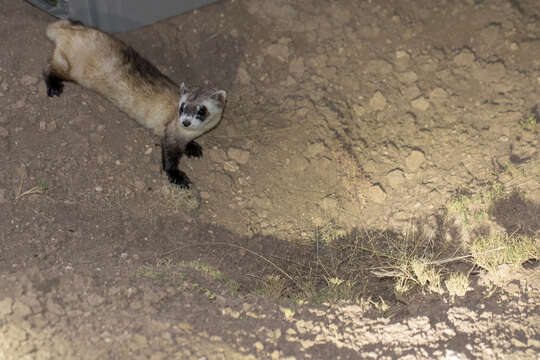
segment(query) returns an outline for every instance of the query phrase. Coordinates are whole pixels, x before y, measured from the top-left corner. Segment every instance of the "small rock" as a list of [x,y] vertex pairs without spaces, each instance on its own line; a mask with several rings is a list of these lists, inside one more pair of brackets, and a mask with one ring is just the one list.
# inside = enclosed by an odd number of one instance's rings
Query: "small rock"
[[0,137],[8,137],[9,133],[7,129],[3,127],[0,127]]
[[26,317],[32,313],[32,311],[29,306],[19,301],[18,301],[14,303],[13,307],[13,311],[15,316],[21,319]]
[[459,66],[470,66],[474,63],[475,59],[475,55],[466,49],[465,51],[463,51],[455,57],[454,58],[454,63]]
[[416,85],[412,85],[402,90],[402,95],[407,99],[414,99],[418,97],[421,93],[419,89]]
[[237,76],[236,76],[239,83],[243,85],[248,85],[251,81],[251,77],[247,71],[244,67],[239,67],[237,72]]
[[24,75],[20,80],[21,84],[24,86],[28,86],[38,84],[36,83],[40,80],[36,77],[28,75]]
[[258,342],[255,342],[253,346],[254,346],[257,352],[261,352],[264,348],[264,346],[260,341],[256,341]]
[[478,66],[473,67],[472,76],[477,80],[484,82],[495,82],[501,79],[506,73],[506,68],[504,64],[500,62],[495,63],[491,63],[483,66],[476,65]]
[[395,64],[398,71],[402,71],[406,69],[409,65],[410,57],[408,53],[404,51],[400,50],[399,49],[396,53],[396,59],[394,63]]
[[354,112],[357,117],[361,117],[365,112],[365,108],[357,104],[353,104],[353,110]]
[[233,172],[237,172],[239,169],[239,167],[236,162],[232,161],[228,161],[224,163],[224,166],[223,166],[226,171]]
[[396,75],[398,78],[398,80],[404,83],[409,84],[416,82],[418,78],[417,74],[411,71],[403,73],[399,73]]
[[279,43],[280,44],[273,44],[267,47],[266,50],[266,54],[267,54],[272,57],[276,58],[282,61],[287,61],[289,56],[289,49],[287,45]]
[[448,97],[448,94],[444,89],[437,87],[430,92],[429,97],[432,99],[443,99]]
[[211,161],[215,162],[220,163],[224,162],[226,159],[226,155],[224,151],[220,149],[216,148],[212,148],[207,151],[208,157]]
[[41,131],[45,131],[47,126],[47,125],[46,121],[42,120],[39,123],[39,128]]
[[418,150],[412,150],[410,154],[405,160],[407,168],[412,171],[416,171],[420,166],[425,159],[425,157],[424,153]]
[[209,199],[210,197],[210,193],[206,191],[201,191],[200,193],[200,197],[205,200]]
[[301,58],[296,58],[292,60],[289,64],[289,72],[294,76],[298,78],[302,77],[304,73],[304,62],[303,58],[299,57]]
[[101,192],[103,191],[103,187],[101,186],[96,186],[95,189],[96,192]]
[[411,102],[411,105],[414,109],[422,111],[426,111],[430,106],[430,104],[425,98],[421,97],[419,97]]
[[367,195],[368,199],[369,199],[374,202],[379,204],[383,204],[385,202],[386,198],[386,193],[383,188],[380,184],[373,184],[368,190]]
[[52,120],[51,122],[47,123],[46,128],[48,132],[52,132],[56,130],[57,126],[56,121]]
[[385,75],[391,73],[393,69],[391,64],[383,60],[372,60],[367,63],[365,67],[365,71],[376,74]]
[[145,155],[150,155],[152,153],[153,149],[152,147],[148,147],[144,152]]
[[376,111],[382,110],[386,107],[387,103],[386,99],[385,98],[382,94],[381,92],[377,91],[371,99],[369,103],[369,104],[371,108],[372,109]]
[[317,155],[327,150],[324,144],[325,143],[320,142],[318,143],[316,143],[308,145],[308,149],[307,150],[308,155],[312,157]]
[[13,301],[11,298],[7,297],[1,300],[0,301],[0,319],[12,313],[12,309]]
[[386,176],[387,181],[389,185],[393,188],[396,188],[406,180],[404,173],[401,169],[394,169],[389,172]]
[[250,153],[247,151],[242,150],[234,148],[230,148],[232,149],[229,149],[227,155],[228,153],[229,158],[235,161],[236,161],[236,163],[244,165],[245,164],[249,161]]
[[144,181],[138,179],[133,182],[135,183],[133,183],[136,189],[136,190],[140,191],[144,190],[146,186],[144,182]]

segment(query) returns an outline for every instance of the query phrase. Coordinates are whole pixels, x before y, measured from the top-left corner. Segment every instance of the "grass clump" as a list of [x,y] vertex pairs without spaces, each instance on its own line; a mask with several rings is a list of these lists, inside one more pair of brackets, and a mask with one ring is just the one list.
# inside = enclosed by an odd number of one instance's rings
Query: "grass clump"
[[494,271],[498,265],[505,264],[513,264],[520,265],[532,259],[539,259],[539,250],[533,238],[522,235],[495,234],[488,236],[481,236],[471,244],[471,253],[476,265],[488,271]]
[[36,194],[41,194],[45,193],[48,189],[48,185],[47,184],[44,180],[40,180],[37,186],[35,186],[27,190],[23,191],[21,187],[23,186],[22,181],[17,191],[17,193],[15,197],[15,200],[19,200],[21,198],[25,196]]
[[452,272],[449,276],[445,281],[445,285],[448,292],[452,297],[456,296],[460,297],[464,296],[469,289],[470,281],[468,275],[464,273]]
[[194,213],[199,209],[201,202],[194,192],[188,189],[184,189],[172,184],[168,184],[162,188],[162,194],[167,204],[177,212],[182,211],[188,213]]
[[536,117],[532,114],[530,114],[527,118],[521,121],[521,125],[524,130],[533,132],[536,130],[537,126],[537,121]]
[[487,190],[478,195],[459,194],[452,199],[447,205],[448,212],[454,215],[461,219],[465,225],[472,225],[482,220],[485,220],[489,218],[488,212],[496,200],[500,199],[504,192],[504,187],[501,183],[495,182],[489,186]]

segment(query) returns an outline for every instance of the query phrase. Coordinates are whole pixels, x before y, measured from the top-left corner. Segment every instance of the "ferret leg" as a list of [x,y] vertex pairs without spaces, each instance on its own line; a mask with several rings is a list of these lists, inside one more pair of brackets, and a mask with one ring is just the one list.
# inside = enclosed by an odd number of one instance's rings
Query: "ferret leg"
[[182,147],[176,144],[167,143],[165,139],[162,144],[162,162],[163,170],[166,172],[170,182],[181,187],[186,189],[190,188],[191,181],[185,173],[178,168],[179,161],[183,153]]
[[45,83],[47,88],[47,93],[48,97],[59,96],[63,93],[63,79],[55,73],[52,69],[50,65],[45,69],[43,74]]
[[194,141],[190,141],[186,146],[185,151],[186,156],[191,157],[202,157],[203,155],[202,148],[199,144]]

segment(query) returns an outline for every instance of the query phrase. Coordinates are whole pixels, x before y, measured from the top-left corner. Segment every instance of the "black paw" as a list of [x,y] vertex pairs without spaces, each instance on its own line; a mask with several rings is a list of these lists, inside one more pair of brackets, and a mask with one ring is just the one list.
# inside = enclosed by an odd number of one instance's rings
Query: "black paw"
[[56,96],[60,96],[62,94],[64,85],[61,79],[53,75],[48,74],[50,75],[45,75],[45,81],[47,89],[47,95],[50,97]]
[[185,189],[189,189],[192,183],[188,177],[185,173],[179,170],[171,170],[167,172],[167,173],[169,180],[172,184],[179,186],[181,188]]
[[194,141],[190,141],[186,146],[184,152],[188,157],[202,157],[203,155],[202,148],[199,144]]

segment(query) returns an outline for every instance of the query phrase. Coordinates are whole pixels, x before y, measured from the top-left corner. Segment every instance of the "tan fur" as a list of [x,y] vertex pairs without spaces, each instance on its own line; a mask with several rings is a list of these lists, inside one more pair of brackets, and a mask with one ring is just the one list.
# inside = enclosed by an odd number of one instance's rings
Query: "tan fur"
[[142,125],[153,130],[157,135],[163,135],[166,125],[176,118],[178,110],[179,87],[166,77],[162,75],[149,81],[143,77],[130,71],[121,52],[128,48],[124,43],[96,29],[70,23],[66,19],[48,25],[47,36],[56,46],[49,64],[49,70],[66,79],[71,80],[83,86],[94,90],[111,101],[123,111],[136,120]]

